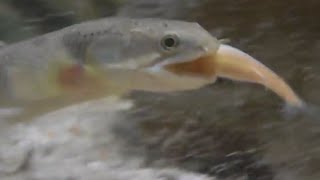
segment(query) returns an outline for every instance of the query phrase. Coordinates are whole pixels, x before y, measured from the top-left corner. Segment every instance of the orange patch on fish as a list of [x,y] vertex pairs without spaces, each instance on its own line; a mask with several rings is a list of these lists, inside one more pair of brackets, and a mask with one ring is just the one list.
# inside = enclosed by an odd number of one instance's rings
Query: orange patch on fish
[[85,73],[83,68],[79,65],[71,65],[71,66],[61,69],[59,73],[58,74],[58,81],[62,87],[75,87],[81,85],[82,82],[85,78]]
[[106,74],[101,73],[98,68],[94,67],[84,66],[76,64],[71,65],[63,65],[58,72],[56,79],[58,85],[62,93],[67,95],[70,97],[78,98],[82,98],[94,96],[99,96],[100,94],[104,94],[109,87],[108,82],[109,82],[105,75]]

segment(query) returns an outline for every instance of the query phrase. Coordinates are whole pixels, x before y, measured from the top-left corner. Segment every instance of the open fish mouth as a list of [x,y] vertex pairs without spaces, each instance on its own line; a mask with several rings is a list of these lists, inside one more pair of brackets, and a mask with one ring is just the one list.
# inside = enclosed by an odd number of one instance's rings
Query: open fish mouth
[[183,62],[170,64],[164,66],[163,69],[170,72],[175,74],[178,75],[190,76],[202,78],[212,78],[216,77],[216,66],[212,58],[213,54],[207,54],[191,60]]
[[238,49],[228,45],[221,44],[216,52],[206,54],[206,55],[188,61],[169,64],[164,65],[162,68],[167,71],[173,73],[177,75],[181,75],[205,78],[213,78],[218,77],[227,78],[233,80],[242,81],[261,84],[274,92],[286,101],[289,105],[297,107],[305,106],[303,102],[283,79],[270,69],[266,66],[260,62],[249,55],[243,52]]

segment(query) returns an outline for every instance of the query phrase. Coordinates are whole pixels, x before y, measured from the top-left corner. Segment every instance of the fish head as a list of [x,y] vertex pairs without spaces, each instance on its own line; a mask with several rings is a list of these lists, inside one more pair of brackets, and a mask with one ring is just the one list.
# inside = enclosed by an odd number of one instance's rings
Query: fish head
[[167,71],[166,66],[172,64],[187,62],[191,62],[201,57],[207,56],[210,53],[216,52],[219,47],[220,42],[201,26],[198,23],[175,20],[169,20],[149,18],[143,19],[117,19],[113,24],[110,32],[105,35],[95,39],[90,45],[88,49],[90,59],[94,59],[99,64],[107,68],[136,69],[144,70],[156,73],[160,71]]
[[[95,41],[91,47],[91,51],[96,59],[100,59],[104,67],[109,68],[118,68],[128,70],[126,69],[141,70],[156,75],[158,81],[163,83],[156,83],[154,77],[150,82],[143,85],[149,84],[160,87],[156,89],[162,91],[168,89],[172,90],[195,89],[207,84],[212,83],[218,77],[226,78],[239,81],[244,81],[261,84],[275,92],[284,99],[288,104],[299,107],[303,107],[304,103],[284,80],[266,66],[248,54],[234,47],[225,44],[210,34],[210,33],[197,23],[174,20],[152,19],[138,19],[140,20],[125,19],[126,22],[117,20],[113,25],[113,29],[115,33],[108,34],[109,39],[101,38]],[[142,81],[142,78],[147,76],[142,75],[133,82]],[[123,78],[135,76],[135,71],[132,74]],[[153,87],[148,89],[154,89]]]

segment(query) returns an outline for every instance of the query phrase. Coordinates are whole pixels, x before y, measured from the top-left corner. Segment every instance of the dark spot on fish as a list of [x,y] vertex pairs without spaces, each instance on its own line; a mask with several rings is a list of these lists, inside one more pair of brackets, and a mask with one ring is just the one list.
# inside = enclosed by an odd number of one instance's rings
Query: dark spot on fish
[[84,64],[86,59],[86,52],[87,48],[91,42],[92,42],[96,39],[109,33],[117,34],[116,32],[112,32],[112,30],[110,29],[101,29],[94,31],[82,31],[81,29],[77,29],[66,33],[63,37],[63,42],[70,54],[72,56],[77,60],[78,60],[80,64]]
[[93,38],[87,34],[82,34],[78,31],[73,31],[69,33],[68,33],[63,36],[63,42],[66,48],[69,52],[71,56],[72,56],[79,61],[79,63],[83,64],[85,60],[85,57],[86,49],[89,44],[92,40]]

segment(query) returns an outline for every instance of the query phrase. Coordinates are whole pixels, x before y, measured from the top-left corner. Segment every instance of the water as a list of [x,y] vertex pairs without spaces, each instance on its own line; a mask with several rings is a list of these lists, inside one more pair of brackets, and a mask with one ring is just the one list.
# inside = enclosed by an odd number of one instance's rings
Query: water
[[[57,29],[76,22],[103,16],[159,17],[197,21],[215,36],[228,39],[230,44],[246,52],[265,64],[286,80],[311,108],[301,112],[292,111],[287,114],[283,112],[284,104],[276,95],[260,86],[252,84],[235,82],[221,79],[215,84],[196,91],[168,94],[159,94],[136,92],[126,97],[134,102],[135,106],[120,113],[114,110],[99,110],[99,114],[93,109],[80,108],[76,111],[67,109],[49,117],[45,116],[28,123],[21,122],[10,127],[3,121],[1,129],[7,129],[1,136],[2,142],[14,144],[14,148],[22,147],[22,151],[17,150],[16,160],[12,159],[11,165],[3,166],[6,177],[18,178],[26,174],[31,178],[50,179],[57,177],[65,180],[69,176],[58,167],[52,167],[57,164],[64,168],[75,167],[69,171],[84,172],[82,177],[88,177],[93,174],[89,166],[96,172],[113,169],[116,164],[124,169],[114,172],[123,172],[129,169],[140,172],[147,168],[180,168],[183,173],[198,173],[223,179],[244,179],[261,180],[270,179],[311,180],[320,178],[320,137],[320,118],[319,113],[320,93],[320,22],[320,2],[316,0],[303,1],[295,0],[282,1],[226,0],[171,0],[103,1],[95,0],[67,1],[22,1],[8,0],[0,3],[1,14],[0,38],[8,42],[12,42]],[[114,146],[116,150],[110,149],[112,160],[100,158],[98,151]],[[70,136],[69,127],[73,124],[79,124],[84,134]],[[50,130],[55,132],[51,140],[46,139]],[[36,154],[26,161],[29,151]],[[71,128],[72,133],[78,134],[79,128]],[[122,102],[106,105],[106,109]],[[123,162],[133,162],[128,166],[122,166]],[[95,129],[100,126],[113,128],[102,129]],[[102,177],[111,176],[98,173]],[[56,174],[48,173],[53,169]],[[6,20],[9,15],[13,20]],[[75,115],[82,118],[75,120]],[[192,178],[200,176],[192,174]],[[114,138],[117,140],[106,141]]]

